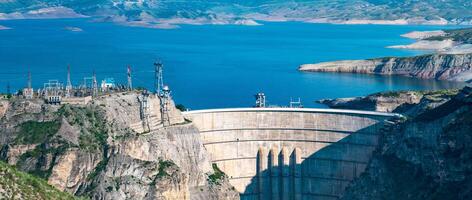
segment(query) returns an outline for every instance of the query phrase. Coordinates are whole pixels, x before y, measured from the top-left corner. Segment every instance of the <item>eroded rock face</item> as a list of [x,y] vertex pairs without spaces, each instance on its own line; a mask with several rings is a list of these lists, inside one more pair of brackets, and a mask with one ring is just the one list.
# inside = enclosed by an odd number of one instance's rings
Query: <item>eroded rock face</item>
[[418,78],[457,81],[468,81],[472,80],[472,54],[435,54],[433,55],[425,55],[413,57],[407,57],[403,58],[393,57],[364,60],[352,60],[329,62],[314,64],[307,64],[299,66],[299,70],[303,71],[324,72],[335,72],[358,73],[372,74],[389,75],[404,75]]
[[458,93],[458,90],[452,89],[448,90],[428,91],[410,91],[388,92],[374,94],[362,97],[331,99],[327,99],[316,101],[332,108],[345,109],[363,110],[385,112],[391,112],[400,113],[409,116],[414,116],[426,110],[434,108],[448,101]]
[[5,114],[7,111],[9,106],[9,102],[6,100],[0,100],[0,118],[2,118]]
[[48,183],[63,191],[66,191],[70,193],[74,194],[85,184],[87,184],[87,179],[89,174],[94,171],[97,165],[101,160],[101,155],[94,154],[89,152],[85,152],[78,149],[73,148],[68,150],[61,155],[56,160],[56,164],[55,162],[50,176],[48,179]]
[[[139,93],[130,92],[110,95],[98,98],[86,105],[80,106],[55,106],[45,105],[40,101],[14,100],[2,119],[0,125],[5,128],[0,131],[2,137],[2,159],[7,160],[22,170],[40,176],[59,189],[77,195],[88,196],[94,199],[197,199],[238,199],[239,195],[228,183],[226,179],[222,179],[218,184],[211,183],[207,180],[209,175],[213,173],[206,151],[201,143],[198,130],[189,122],[185,121],[179,111],[170,103],[169,121],[171,125],[163,126],[159,98],[149,97],[148,121],[144,124],[141,114]],[[24,127],[28,127],[29,132],[25,132]],[[29,137],[34,135],[39,137]]]
[[406,121],[383,133],[381,145],[374,154],[365,173],[351,184],[344,196],[343,199],[472,199],[472,176],[470,172],[472,168],[472,131],[472,88],[465,88],[457,95],[447,102],[435,108],[421,112],[415,117]]

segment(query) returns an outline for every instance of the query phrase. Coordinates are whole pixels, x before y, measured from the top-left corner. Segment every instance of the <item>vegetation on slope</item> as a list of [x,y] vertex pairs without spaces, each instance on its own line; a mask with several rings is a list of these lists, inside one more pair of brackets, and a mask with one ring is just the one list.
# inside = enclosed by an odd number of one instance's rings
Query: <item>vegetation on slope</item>
[[471,44],[472,44],[472,28],[466,28],[462,29],[446,30],[445,29],[446,34],[443,36],[436,36],[427,38],[427,40],[442,40],[451,39],[454,41],[462,43]]
[[0,162],[0,199],[36,199],[40,200],[45,199],[53,199],[62,200],[77,199],[69,193],[62,192],[49,185],[48,185],[46,181],[29,174],[21,172],[14,168],[1,161]]
[[214,173],[209,175],[208,178],[208,182],[211,184],[220,184],[220,181],[224,179],[226,176],[226,174],[219,169],[217,165],[218,164],[213,163],[212,166]]
[[60,127],[60,123],[56,121],[44,122],[29,121],[24,123],[20,124],[20,130],[15,140],[16,144],[34,144],[41,143],[45,142],[48,138],[56,134]]

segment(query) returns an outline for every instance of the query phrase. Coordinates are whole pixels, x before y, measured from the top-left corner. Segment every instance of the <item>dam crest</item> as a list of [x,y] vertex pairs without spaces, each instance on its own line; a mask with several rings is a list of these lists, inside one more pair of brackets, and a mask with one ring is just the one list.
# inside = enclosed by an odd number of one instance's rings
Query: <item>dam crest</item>
[[219,109],[201,110],[184,112],[184,117],[192,121],[199,130],[205,147],[211,156],[211,162],[216,164],[220,169],[228,175],[230,182],[241,195],[241,199],[254,200],[276,199],[285,200],[320,199],[339,199],[350,182],[364,171],[376,147],[382,129],[401,117],[401,115],[389,113],[352,110],[293,108],[232,108],[230,109]]

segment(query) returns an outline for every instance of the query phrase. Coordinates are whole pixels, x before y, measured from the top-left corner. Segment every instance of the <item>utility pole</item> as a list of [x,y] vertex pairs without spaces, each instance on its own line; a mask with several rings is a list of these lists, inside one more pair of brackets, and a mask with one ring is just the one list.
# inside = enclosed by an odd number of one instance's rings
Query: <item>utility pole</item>
[[159,60],[154,63],[155,69],[155,91],[157,96],[162,96],[163,94],[164,81],[163,80],[163,65],[161,61]]
[[68,65],[67,74],[67,78],[66,93],[66,97],[71,97],[72,89],[71,79],[70,70],[70,65]]
[[132,91],[132,79],[131,70],[131,66],[128,65],[127,70],[127,76],[128,84],[127,89],[130,91]]

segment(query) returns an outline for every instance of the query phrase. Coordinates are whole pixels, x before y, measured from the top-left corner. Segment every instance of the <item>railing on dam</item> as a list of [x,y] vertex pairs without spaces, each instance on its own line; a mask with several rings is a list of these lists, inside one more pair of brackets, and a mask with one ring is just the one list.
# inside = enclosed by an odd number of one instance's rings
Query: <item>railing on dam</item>
[[349,182],[362,173],[378,143],[378,132],[384,125],[385,120],[402,116],[390,113],[347,110],[294,108],[239,108],[235,109],[219,109],[184,112],[184,116],[195,124],[199,130],[205,147],[211,155],[212,162],[217,164],[219,168],[229,176],[230,182],[241,194],[241,199],[336,199],[341,196]]

